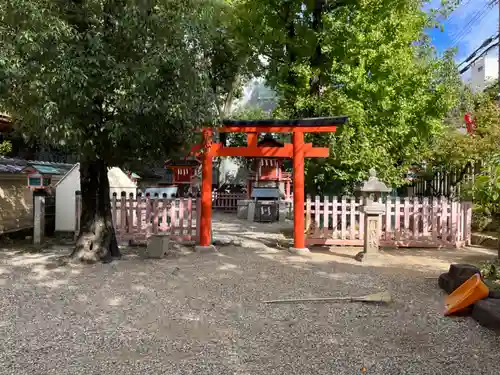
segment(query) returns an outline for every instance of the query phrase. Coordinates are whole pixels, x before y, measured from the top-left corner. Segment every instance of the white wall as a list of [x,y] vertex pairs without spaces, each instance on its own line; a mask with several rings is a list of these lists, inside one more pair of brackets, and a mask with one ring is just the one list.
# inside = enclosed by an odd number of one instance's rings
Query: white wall
[[481,56],[476,62],[471,65],[471,76],[470,80],[471,86],[474,91],[480,91],[484,90],[485,76],[485,58]]
[[[76,213],[75,200],[75,193],[80,190],[80,177],[79,166],[71,170],[59,183],[56,187],[56,211],[55,230],[63,232],[72,232],[75,228]],[[137,188],[135,183],[133,183],[121,169],[114,167],[108,171],[108,177],[110,184],[110,197],[113,198],[113,193],[117,194],[119,200],[122,190],[126,192],[128,199],[130,192],[136,197]]]
[[65,232],[74,231],[75,227],[75,193],[80,190],[80,178],[79,169],[78,167],[71,170],[59,183],[56,187],[55,228],[56,231],[63,231]]
[[480,58],[474,63],[471,65],[470,72],[470,84],[473,90],[477,92],[482,91],[496,80],[498,76],[498,60],[496,56],[488,56],[488,55]]
[[114,167],[109,169],[108,174],[108,178],[110,186],[110,197],[112,198],[114,193],[116,193],[118,200],[121,196],[121,192],[126,192],[127,199],[131,193],[135,197],[137,192],[137,188],[136,184],[132,182],[128,176],[120,168]]
[[492,84],[498,77],[498,61],[497,57],[493,56],[486,56],[485,59],[485,80],[486,86],[488,86]]

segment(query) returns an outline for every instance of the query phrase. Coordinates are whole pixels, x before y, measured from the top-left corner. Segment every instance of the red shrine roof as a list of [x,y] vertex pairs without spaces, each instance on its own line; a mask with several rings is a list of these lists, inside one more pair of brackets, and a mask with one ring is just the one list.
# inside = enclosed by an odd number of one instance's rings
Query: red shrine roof
[[263,145],[269,146],[280,147],[284,147],[284,143],[277,140],[270,134],[265,134],[262,140],[259,141],[257,145],[260,146],[265,146]]
[[164,163],[165,167],[196,167],[200,165],[200,161],[196,160],[189,159],[185,160],[181,159],[178,159],[174,160],[168,160]]

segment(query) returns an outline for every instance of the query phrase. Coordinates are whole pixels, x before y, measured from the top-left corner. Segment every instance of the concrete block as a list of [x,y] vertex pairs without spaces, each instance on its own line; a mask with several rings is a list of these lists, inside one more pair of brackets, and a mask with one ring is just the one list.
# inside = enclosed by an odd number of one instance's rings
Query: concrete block
[[247,220],[253,222],[255,217],[255,215],[256,203],[253,201],[249,203],[248,207],[248,211]]
[[485,327],[492,329],[498,332],[500,331],[500,300],[496,299],[486,298],[488,299],[481,300],[475,303],[472,313],[472,317],[480,324]]
[[205,246],[201,246],[197,245],[196,247],[195,245],[195,252],[200,253],[213,253],[218,251],[214,245]]
[[287,207],[287,203],[283,201],[280,201],[279,204],[279,220],[280,222],[284,222],[289,215],[288,212],[289,208]]
[[454,279],[458,278],[465,279],[465,280],[471,277],[475,274],[480,272],[480,270],[476,267],[472,265],[468,264],[451,264],[449,270],[448,275],[449,273],[450,278]]
[[170,245],[170,235],[154,235],[149,239],[147,247],[146,256],[150,258],[154,258],[158,259],[163,257],[168,254]]
[[289,247],[289,252],[290,252],[297,255],[305,255],[310,253],[310,250],[307,248],[297,248],[291,247],[290,249]]
[[384,264],[390,261],[385,253],[379,252],[380,251],[369,253],[371,252],[367,252],[364,251],[357,253],[354,259],[360,262],[366,263],[383,264]]
[[248,217],[248,209],[249,203],[252,201],[248,200],[241,200],[237,201],[237,218],[242,219],[247,219]]
[[438,280],[438,284],[440,288],[447,292],[446,293],[450,294],[466,281],[470,278],[467,275],[463,276],[457,276],[453,277],[448,273],[444,273],[439,276]]

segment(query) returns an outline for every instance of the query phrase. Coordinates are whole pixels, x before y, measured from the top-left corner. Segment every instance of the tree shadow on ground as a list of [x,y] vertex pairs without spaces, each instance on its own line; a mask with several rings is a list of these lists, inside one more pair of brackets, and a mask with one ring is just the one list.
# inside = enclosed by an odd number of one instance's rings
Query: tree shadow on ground
[[10,276],[15,279],[9,281],[23,280],[28,283],[32,282],[41,287],[53,288],[57,288],[67,284],[70,277],[80,274],[79,266],[68,266],[63,260],[68,254],[67,249],[63,247],[45,246],[27,247],[17,244],[17,246],[0,248],[0,266],[4,271],[2,274],[8,278],[3,280],[3,284],[7,284],[7,280]]
[[[386,255],[386,259],[378,267],[418,269],[424,272],[431,272],[446,271],[450,263],[476,263],[494,259],[498,256],[495,251],[483,248],[470,246],[465,248],[381,248],[382,252]],[[291,222],[278,223],[257,223],[239,219],[232,215],[214,215],[214,237],[228,237],[234,240],[233,243],[241,242],[243,246],[252,248],[262,246],[279,250],[286,249],[293,246],[293,231]],[[354,258],[358,252],[362,251],[361,247],[333,246],[315,246],[310,248],[311,254],[309,261],[319,262],[324,261],[334,261],[352,264],[359,264]]]
[[[461,364],[466,369],[474,367],[481,372],[488,361],[496,361],[494,354],[500,341],[487,331],[462,318],[443,320],[441,313],[443,293],[437,288],[437,281],[424,278],[426,273],[418,270],[340,262],[329,254],[310,258],[293,255],[284,250],[269,247],[257,241],[255,247],[222,246],[217,253],[193,254],[175,259],[147,260],[132,258],[113,263],[76,267],[79,273],[71,274],[72,267],[61,267],[41,276],[43,280],[64,280],[65,284],[52,288],[40,283],[33,268],[68,250],[56,249],[38,254],[23,254],[7,250],[0,253],[0,278],[11,272],[10,286],[14,294],[7,302],[19,305],[30,318],[43,310],[47,318],[36,329],[36,338],[19,328],[23,324],[14,313],[8,329],[17,335],[15,345],[7,341],[5,346],[6,354],[21,362],[40,354],[30,351],[18,354],[18,342],[33,341],[35,345],[51,345],[62,336],[58,332],[64,330],[63,337],[84,337],[86,341],[78,344],[78,356],[91,358],[97,372],[106,372],[106,363],[125,365],[146,356],[183,369],[180,373],[190,372],[202,363],[209,363],[212,373],[271,373],[285,362],[303,374],[314,373],[311,363],[321,363],[326,358],[334,358],[332,373],[353,372],[364,366],[376,368],[381,363],[380,354],[390,359],[390,365],[402,371],[408,367],[408,359],[417,353],[422,363],[444,351],[468,329],[476,349],[484,353],[480,358],[468,358],[469,346],[465,345],[452,354],[464,359]],[[394,298],[393,304],[378,306],[349,303],[266,305],[263,300],[316,297],[358,296],[388,290]],[[62,361],[53,361],[60,373],[79,361],[69,347],[61,349]],[[95,347],[114,347],[111,351],[94,356]],[[447,363],[438,361],[435,372],[443,372]],[[26,369],[35,371],[32,362],[26,361]],[[33,289],[41,290],[43,297],[34,296]],[[76,316],[78,324],[70,324]],[[389,373],[381,370],[373,373]]]
[[[475,247],[454,249],[439,248],[382,248],[381,251],[384,256],[380,261],[368,263],[374,266],[388,268],[416,269],[420,271],[429,273],[431,272],[435,273],[440,271],[445,272],[451,263],[476,263],[496,258],[496,251]],[[301,256],[306,261],[315,263],[322,262],[336,262],[364,266],[366,263],[360,263],[355,259],[356,255],[364,249],[359,247],[333,246],[315,246],[310,248],[311,253]],[[238,242],[242,242],[244,247],[255,248],[263,247],[282,251],[293,246],[293,244],[290,240],[281,238],[268,238],[263,236],[259,233],[228,231],[224,231],[222,234]]]

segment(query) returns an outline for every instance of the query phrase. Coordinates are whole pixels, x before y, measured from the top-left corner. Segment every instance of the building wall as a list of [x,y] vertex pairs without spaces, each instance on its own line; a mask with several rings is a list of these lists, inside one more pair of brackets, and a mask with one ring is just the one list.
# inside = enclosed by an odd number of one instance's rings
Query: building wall
[[[76,220],[75,193],[80,190],[80,175],[79,168],[75,167],[60,182],[56,188],[56,209],[55,230],[59,232],[71,232],[75,230]],[[108,171],[108,178],[110,182],[110,199],[115,192],[119,200],[122,191],[125,191],[127,197],[131,194],[136,195],[137,189],[134,184],[120,168],[113,168]]]
[[117,197],[121,196],[122,192],[125,192],[128,198],[131,194],[135,197],[137,193],[137,186],[127,175],[127,174],[117,167],[112,167],[108,172],[108,178],[110,186],[110,193],[112,198],[115,193]]
[[25,229],[33,227],[33,199],[31,190],[27,186],[27,177],[23,174],[0,174],[0,233],[8,232]]
[[65,232],[74,231],[76,223],[75,210],[75,193],[80,190],[80,182],[79,169],[78,167],[71,170],[70,173],[65,176],[56,187],[56,208],[55,212],[56,216],[55,221],[55,230]]
[[496,57],[490,56],[486,56],[485,59],[485,88],[493,83],[498,77],[498,60]]
[[470,69],[471,73],[470,78],[470,85],[474,91],[482,91],[496,80],[498,76],[498,59],[494,56],[484,56],[479,58],[476,62],[472,64]]

